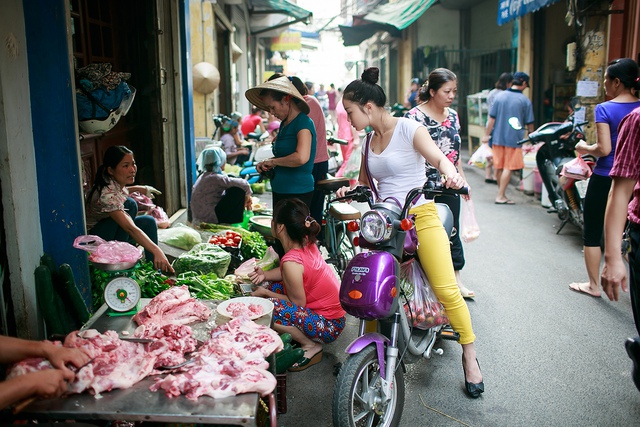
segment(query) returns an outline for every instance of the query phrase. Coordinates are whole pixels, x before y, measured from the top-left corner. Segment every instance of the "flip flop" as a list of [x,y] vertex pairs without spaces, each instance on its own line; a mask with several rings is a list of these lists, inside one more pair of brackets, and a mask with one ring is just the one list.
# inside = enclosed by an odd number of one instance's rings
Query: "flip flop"
[[310,358],[303,357],[290,368],[289,367],[288,371],[295,372],[302,371],[322,361],[323,350],[321,350]]
[[515,205],[515,202],[509,199],[506,200],[502,202],[497,201],[493,202],[498,205]]
[[465,287],[466,288],[460,289],[460,292],[463,298],[468,299],[473,299],[475,298],[475,294],[474,291],[470,290]]
[[[580,288],[580,283],[578,283],[574,282],[569,285],[569,289],[577,293],[578,293],[590,296],[594,298],[601,298],[601,295],[595,295],[588,292],[581,287]],[[576,285],[574,286],[571,285]]]

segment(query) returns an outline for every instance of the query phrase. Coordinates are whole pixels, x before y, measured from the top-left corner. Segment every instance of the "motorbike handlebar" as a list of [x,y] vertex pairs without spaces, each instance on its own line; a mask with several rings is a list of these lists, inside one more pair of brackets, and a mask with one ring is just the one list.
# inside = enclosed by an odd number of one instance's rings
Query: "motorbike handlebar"
[[530,142],[530,138],[527,138],[517,141],[517,145],[521,145],[525,143]]
[[333,144],[335,143],[341,145],[348,145],[348,141],[341,139],[333,137],[331,137],[327,138],[327,144]]

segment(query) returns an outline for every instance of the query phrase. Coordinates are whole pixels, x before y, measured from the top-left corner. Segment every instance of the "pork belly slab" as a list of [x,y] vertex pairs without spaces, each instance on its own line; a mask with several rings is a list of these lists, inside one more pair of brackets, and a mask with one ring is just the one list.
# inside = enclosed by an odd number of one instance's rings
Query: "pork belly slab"
[[132,319],[139,325],[146,325],[150,323],[157,325],[165,325],[169,324],[184,325],[200,321],[204,321],[208,320],[211,314],[211,310],[203,303],[191,297],[187,285],[176,286],[162,292],[152,299],[147,306],[134,315]]

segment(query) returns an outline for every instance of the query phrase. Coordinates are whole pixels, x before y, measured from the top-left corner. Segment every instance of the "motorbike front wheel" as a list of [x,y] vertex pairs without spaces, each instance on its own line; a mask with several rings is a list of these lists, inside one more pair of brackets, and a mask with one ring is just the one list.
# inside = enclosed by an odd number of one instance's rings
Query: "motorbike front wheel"
[[375,345],[369,345],[360,352],[349,357],[344,363],[337,378],[333,398],[333,427],[377,426],[388,427],[399,425],[403,410],[405,393],[404,380],[401,369],[396,369],[392,385],[391,399],[383,402],[380,369]]

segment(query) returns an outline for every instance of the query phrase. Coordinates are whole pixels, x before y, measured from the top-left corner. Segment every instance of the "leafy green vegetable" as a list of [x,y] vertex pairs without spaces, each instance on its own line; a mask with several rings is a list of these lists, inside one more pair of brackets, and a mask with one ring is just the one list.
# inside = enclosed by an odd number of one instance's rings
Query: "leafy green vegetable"
[[141,289],[141,297],[146,298],[153,298],[161,292],[171,287],[173,281],[155,269],[152,262],[148,261],[139,263],[133,269],[120,272],[106,271],[91,267],[92,300],[94,311],[104,303],[104,289],[107,284],[116,277],[121,276],[129,277],[135,280],[139,285]]
[[231,260],[231,255],[219,246],[207,243],[201,243],[196,245],[189,251],[180,255],[172,264],[177,274],[194,271],[203,274],[214,273],[218,276],[225,276]]
[[218,278],[214,273],[205,274],[201,274],[194,272],[185,272],[177,276],[175,286],[187,285],[193,297],[205,300],[227,300],[234,294],[234,287],[233,283],[225,279]]
[[220,224],[200,223],[199,227],[204,230],[215,232],[226,230],[238,232],[242,237],[241,253],[243,258],[246,259],[254,258],[261,259],[266,252],[267,248],[266,242],[263,236],[257,232],[251,232],[244,229],[243,228]]

